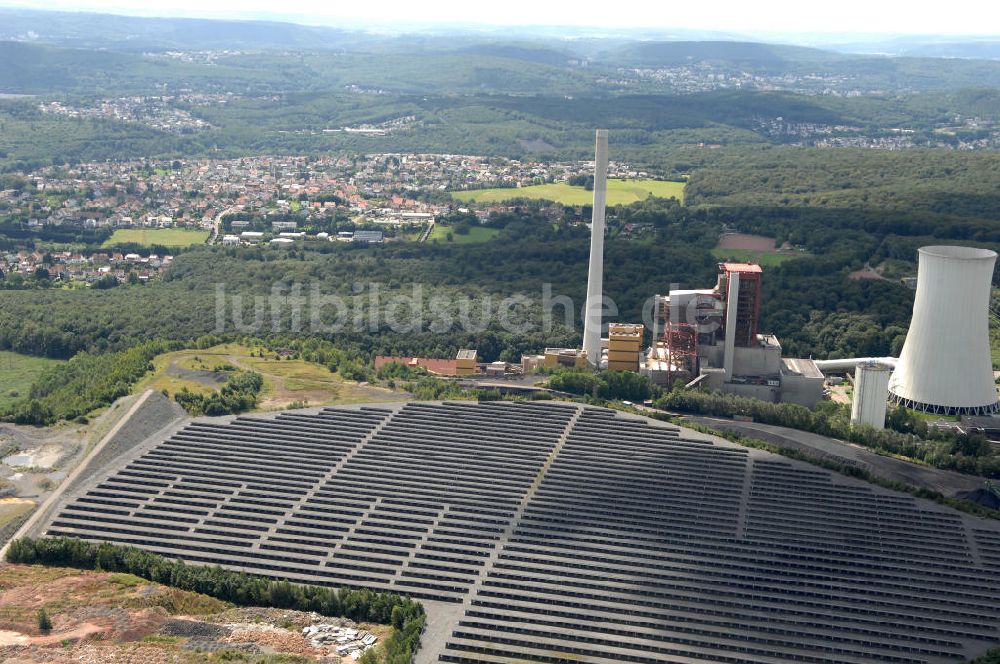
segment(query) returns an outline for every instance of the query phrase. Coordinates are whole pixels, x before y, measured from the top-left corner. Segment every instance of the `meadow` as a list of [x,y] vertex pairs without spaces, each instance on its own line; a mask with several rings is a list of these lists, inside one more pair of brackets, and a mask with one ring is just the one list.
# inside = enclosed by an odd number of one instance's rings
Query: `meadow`
[[808,256],[806,252],[787,247],[783,249],[776,247],[775,238],[766,236],[738,233],[724,233],[720,238],[718,244],[712,249],[712,253],[718,260],[756,263],[765,268],[779,265],[785,261]]
[[[493,203],[522,198],[537,200],[549,200],[566,205],[585,205],[593,203],[593,192],[581,186],[572,186],[564,182],[516,188],[499,188],[452,192],[452,197],[462,202]],[[675,198],[683,202],[685,183],[681,182],[650,180],[621,180],[613,179],[608,181],[607,205],[626,205],[646,199],[650,195],[661,198]]]
[[317,363],[282,357],[261,347],[252,348],[238,344],[225,344],[206,349],[186,349],[157,356],[153,361],[154,371],[132,389],[137,393],[147,389],[165,391],[171,397],[182,389],[206,395],[218,390],[235,370],[250,370],[261,374],[264,380],[258,410],[280,410],[294,404],[304,406],[339,405],[385,401],[404,401],[409,395],[346,380],[326,367]]
[[0,411],[4,410],[29,392],[31,386],[38,374],[48,367],[59,364],[59,360],[28,356],[6,351],[0,351]]
[[185,247],[204,243],[210,235],[209,231],[201,230],[173,228],[165,229],[117,229],[109,239],[104,242],[103,247],[109,247],[126,244],[137,244],[149,247],[155,246],[176,247]]
[[763,268],[778,266],[784,262],[810,256],[804,252],[796,252],[761,251],[748,249],[712,248],[712,254],[721,261],[746,262],[759,264]]
[[435,241],[443,243],[447,242],[447,237],[448,233],[452,233],[452,239],[450,243],[457,244],[470,244],[484,242],[491,240],[499,235],[500,229],[478,226],[473,226],[469,228],[469,232],[465,234],[455,233],[453,227],[440,224],[436,224],[426,241],[431,242]]

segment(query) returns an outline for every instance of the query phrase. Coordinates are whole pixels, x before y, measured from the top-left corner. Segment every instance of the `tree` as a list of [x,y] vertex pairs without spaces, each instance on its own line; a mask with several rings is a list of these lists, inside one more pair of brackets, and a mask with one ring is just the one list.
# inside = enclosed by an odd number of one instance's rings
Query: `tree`
[[38,611],[37,618],[38,629],[44,633],[48,633],[53,627],[51,620],[44,608],[40,608]]

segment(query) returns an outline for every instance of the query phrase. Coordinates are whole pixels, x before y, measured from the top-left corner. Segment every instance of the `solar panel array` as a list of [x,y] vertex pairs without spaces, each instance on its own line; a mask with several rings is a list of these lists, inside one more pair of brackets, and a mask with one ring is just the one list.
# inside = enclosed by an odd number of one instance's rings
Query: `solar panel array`
[[295,581],[384,589],[460,605],[459,617],[445,640],[428,646],[440,661],[467,664],[518,660],[556,663],[599,662],[939,662],[960,660],[1000,640],[1000,528],[929,504],[757,451],[718,443],[601,409],[549,403],[411,403],[396,410],[367,408],[237,418],[228,424],[198,419],[66,504],[47,533],[132,544],[184,560],[222,565]]

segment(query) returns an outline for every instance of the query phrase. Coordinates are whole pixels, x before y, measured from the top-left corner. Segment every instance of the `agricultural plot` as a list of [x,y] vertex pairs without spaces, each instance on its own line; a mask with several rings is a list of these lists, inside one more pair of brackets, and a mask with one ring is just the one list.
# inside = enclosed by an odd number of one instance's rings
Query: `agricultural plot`
[[[572,186],[564,182],[517,188],[498,188],[456,192],[451,193],[454,199],[465,202],[494,203],[521,198],[537,200],[549,200],[566,205],[585,205],[593,203],[593,192],[579,186]],[[650,195],[661,198],[675,198],[683,203],[685,183],[651,180],[608,180],[607,205],[626,205],[646,199]]]
[[148,247],[156,246],[179,247],[186,247],[204,243],[210,235],[209,231],[202,230],[167,228],[169,229],[118,229],[113,234],[102,246],[109,247],[125,244],[138,244]]

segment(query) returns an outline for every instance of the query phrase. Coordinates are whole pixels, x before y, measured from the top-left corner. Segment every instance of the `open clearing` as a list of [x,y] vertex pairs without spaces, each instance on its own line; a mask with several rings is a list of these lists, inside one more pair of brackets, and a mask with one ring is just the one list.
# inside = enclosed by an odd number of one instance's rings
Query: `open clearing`
[[[0,662],[67,664],[82,662],[114,662],[134,664],[192,664],[208,662],[244,662],[248,664],[287,662],[331,661],[335,646],[316,646],[301,633],[304,627],[330,623],[373,633],[381,643],[390,636],[393,628],[290,610],[252,607],[238,608],[214,598],[157,584],[129,574],[96,572],[65,568],[6,564],[0,568]],[[53,624],[52,631],[43,634],[37,627],[37,612],[44,607]]]
[[22,397],[27,394],[32,384],[42,371],[61,362],[62,361],[23,355],[7,351],[0,351],[0,411],[4,410]]
[[170,397],[185,388],[198,394],[209,394],[220,389],[235,369],[256,371],[264,377],[264,384],[258,410],[280,410],[298,402],[304,406],[344,405],[358,403],[405,400],[408,394],[345,380],[322,365],[295,359],[279,359],[276,354],[261,347],[251,348],[236,344],[226,344],[207,349],[188,349],[161,355],[154,359],[154,370],[132,390],[137,393],[147,389],[166,390]]
[[138,244],[148,247],[156,246],[177,247],[184,247],[204,243],[210,235],[209,231],[202,230],[169,228],[167,229],[118,229],[113,234],[102,246],[107,247],[124,244]]
[[12,497],[0,499],[0,529],[33,509],[35,505],[34,501]]
[[[431,242],[435,241],[443,243],[458,244],[469,244],[485,242],[495,238],[500,234],[500,229],[478,226],[472,226],[467,234],[461,234],[454,232],[453,227],[437,224],[428,237],[426,242]],[[448,242],[447,237],[448,233],[452,233],[452,241]]]
[[[466,202],[495,203],[522,198],[537,200],[550,200],[566,205],[587,205],[593,203],[593,192],[579,186],[572,186],[564,182],[517,188],[499,188],[452,192],[453,199]],[[613,179],[608,181],[607,205],[626,205],[646,199],[650,195],[662,198],[674,198],[683,202],[685,183],[680,182],[649,180],[619,180]]]
[[774,238],[764,236],[739,233],[726,233],[721,236],[717,245],[712,251],[713,255],[720,260],[757,263],[763,267],[770,267],[778,265],[785,261],[810,256],[806,252],[789,247],[780,248],[776,247]]

